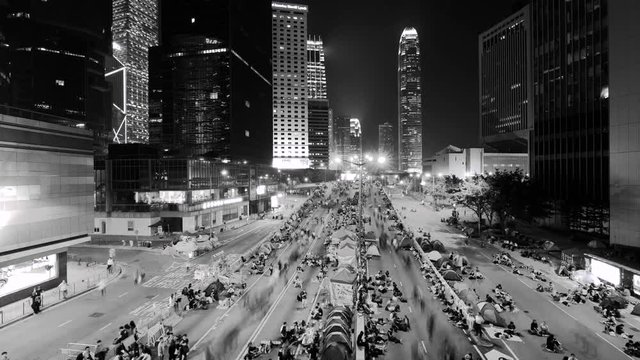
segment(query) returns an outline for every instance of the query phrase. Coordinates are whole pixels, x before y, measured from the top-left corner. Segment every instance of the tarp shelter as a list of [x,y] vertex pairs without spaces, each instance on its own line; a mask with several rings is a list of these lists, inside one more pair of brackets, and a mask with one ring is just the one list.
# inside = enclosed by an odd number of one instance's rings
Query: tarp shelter
[[438,251],[434,250],[426,254],[427,258],[431,261],[435,262],[442,258],[442,256]]
[[461,281],[462,279],[455,271],[451,270],[447,270],[442,273],[442,276],[445,280],[450,281]]
[[336,282],[346,284],[351,284],[355,283],[356,275],[351,273],[347,270],[343,268],[339,269],[336,273],[331,279],[332,282]]
[[497,326],[505,327],[508,325],[508,321],[500,314],[492,304],[486,302],[478,303],[478,309],[479,315],[483,318],[485,322],[491,323]]
[[268,243],[263,243],[260,247],[260,248],[259,252],[268,255],[272,252],[272,248],[270,243],[266,242]]
[[373,256],[380,257],[380,253],[378,247],[374,245],[370,245],[367,251],[367,255],[369,256]]
[[436,240],[432,242],[433,249],[437,251],[442,252],[446,251],[446,250],[442,242],[438,240]]
[[592,283],[597,286],[601,284],[601,282],[598,278],[598,277],[591,273],[585,270],[578,270],[573,273],[573,278],[577,281],[584,284],[588,284]]
[[433,246],[432,246],[431,242],[425,239],[419,244],[424,252],[429,252],[433,250]]
[[590,248],[595,249],[602,248],[606,248],[607,246],[607,245],[600,241],[596,240],[592,240],[586,245]]
[[347,257],[338,257],[338,263],[340,268],[345,268],[348,270],[354,269],[357,265],[357,261],[355,255]]
[[339,229],[332,234],[331,237],[340,240],[342,240],[348,237],[348,238],[355,239],[357,235],[353,232],[345,229]]
[[640,316],[640,303],[639,303],[635,305],[631,313],[633,315]]

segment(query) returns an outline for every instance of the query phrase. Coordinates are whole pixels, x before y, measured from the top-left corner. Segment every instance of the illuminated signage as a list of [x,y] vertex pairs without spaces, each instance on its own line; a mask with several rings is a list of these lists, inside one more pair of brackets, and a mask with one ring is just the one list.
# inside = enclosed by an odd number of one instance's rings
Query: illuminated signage
[[266,186],[264,185],[258,185],[256,191],[257,195],[262,195],[266,193]]
[[633,280],[633,290],[635,294],[640,294],[640,276],[635,274],[634,273],[632,278]]
[[280,9],[293,10],[306,11],[308,10],[307,6],[301,5],[292,4],[280,3],[272,2],[272,8]]
[[308,158],[273,158],[273,164],[272,162],[273,167],[280,169],[306,169],[310,167]]
[[242,202],[242,197],[239,197],[235,198],[226,199],[211,201],[203,203],[203,208],[206,209],[217,207],[225,205],[228,205]]
[[620,286],[620,269],[616,267],[595,259],[591,259],[591,271],[595,276],[616,286]]

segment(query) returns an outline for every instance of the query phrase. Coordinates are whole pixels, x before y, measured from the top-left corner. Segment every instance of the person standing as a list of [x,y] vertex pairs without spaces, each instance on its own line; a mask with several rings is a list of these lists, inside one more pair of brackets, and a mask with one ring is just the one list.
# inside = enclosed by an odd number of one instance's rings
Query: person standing
[[114,259],[111,257],[109,257],[107,261],[107,270],[109,274],[112,274],[113,272],[114,263]]
[[106,355],[109,349],[109,348],[103,345],[101,340],[97,340],[95,352],[95,356],[96,360],[105,360]]
[[158,342],[157,347],[157,356],[158,360],[164,360],[164,356],[167,350],[167,339],[163,336],[161,336]]
[[101,294],[101,296],[105,296],[106,292],[106,280],[104,279],[100,281],[98,285],[98,289],[100,290]]
[[62,296],[62,298],[66,300],[68,295],[68,286],[66,280],[62,280],[62,281],[59,285],[59,289],[60,293]]

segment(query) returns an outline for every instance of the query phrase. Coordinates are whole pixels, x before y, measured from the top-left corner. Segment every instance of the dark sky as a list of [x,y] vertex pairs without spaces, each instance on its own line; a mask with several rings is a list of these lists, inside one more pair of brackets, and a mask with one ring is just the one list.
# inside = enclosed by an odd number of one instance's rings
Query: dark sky
[[476,145],[478,137],[478,65],[477,44],[478,34],[510,14],[513,9],[513,0],[341,0],[309,0],[300,2],[309,4],[309,34],[321,34],[325,45],[328,89],[330,101],[335,114],[343,114],[358,117],[363,127],[365,150],[377,149],[377,125],[389,121],[397,129],[397,48],[400,35],[406,25],[417,28],[421,45],[423,100],[423,157],[430,157],[436,151],[449,144],[460,146]]

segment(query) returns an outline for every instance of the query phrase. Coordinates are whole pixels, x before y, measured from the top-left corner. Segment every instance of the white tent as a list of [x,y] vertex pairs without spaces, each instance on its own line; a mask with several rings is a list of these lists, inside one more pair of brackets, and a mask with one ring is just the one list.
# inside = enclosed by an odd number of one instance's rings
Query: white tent
[[367,255],[370,256],[375,256],[380,257],[380,253],[378,247],[374,245],[370,245],[367,251]]

